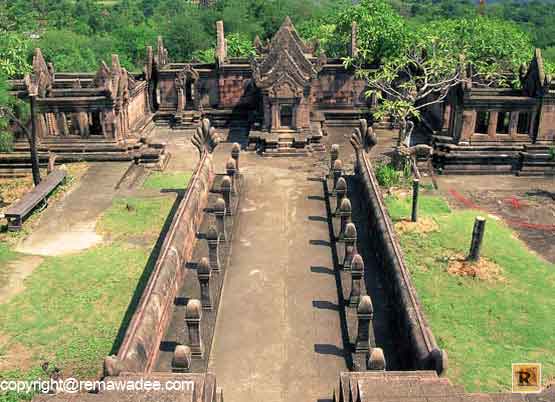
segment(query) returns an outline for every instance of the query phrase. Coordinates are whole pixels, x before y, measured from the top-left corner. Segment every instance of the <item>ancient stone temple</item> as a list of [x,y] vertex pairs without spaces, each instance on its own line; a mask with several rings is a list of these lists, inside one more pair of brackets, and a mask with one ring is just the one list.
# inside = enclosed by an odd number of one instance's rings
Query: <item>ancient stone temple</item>
[[263,107],[263,129],[271,132],[283,130],[300,132],[310,130],[310,116],[313,106],[311,95],[312,82],[322,69],[326,59],[324,54],[314,63],[309,59],[312,55],[313,49],[305,44],[299,37],[291,23],[288,17],[268,46],[264,47],[259,44],[258,48],[263,58],[259,61],[255,60],[253,73],[256,86],[261,92]]
[[[495,87],[479,84],[479,80],[468,80],[453,89],[442,108],[442,126],[437,128],[441,135],[435,136],[436,154],[436,166],[447,172],[475,173],[490,172],[529,174],[543,174],[544,169],[540,166],[548,161],[548,148],[555,143],[555,83],[545,74],[541,52],[537,49],[528,67],[522,66],[518,77],[513,77],[521,84],[515,87]],[[468,70],[467,77],[473,72]]]
[[153,71],[152,83],[158,108],[157,121],[169,124],[175,127],[194,127],[200,121],[201,115],[209,118],[217,126],[228,126],[231,122],[246,125],[250,130],[249,138],[252,146],[266,154],[279,150],[287,154],[314,146],[325,133],[325,125],[356,125],[360,117],[369,117],[369,101],[364,97],[365,81],[355,79],[353,71],[344,68],[340,59],[329,59],[321,51],[317,57],[315,45],[306,43],[300,38],[290,19],[286,18],[279,30],[269,42],[264,45],[257,37],[255,41],[256,55],[252,60],[228,56],[223,22],[217,22],[217,39],[215,64],[193,63],[170,63],[162,42],[158,47],[158,56],[152,56],[148,63]]
[[[83,159],[92,160],[121,160],[144,159],[156,164],[163,159],[161,148],[148,146],[143,137],[153,125],[153,106],[149,91],[148,76],[131,74],[121,66],[117,55],[113,55],[110,66],[102,61],[96,73],[56,73],[52,64],[47,64],[40,49],[36,49],[33,59],[33,72],[24,79],[12,81],[12,94],[25,101],[32,93],[36,93],[36,132],[39,152],[58,152],[64,154],[63,162]],[[28,145],[22,133],[16,131],[16,151],[26,151]]]

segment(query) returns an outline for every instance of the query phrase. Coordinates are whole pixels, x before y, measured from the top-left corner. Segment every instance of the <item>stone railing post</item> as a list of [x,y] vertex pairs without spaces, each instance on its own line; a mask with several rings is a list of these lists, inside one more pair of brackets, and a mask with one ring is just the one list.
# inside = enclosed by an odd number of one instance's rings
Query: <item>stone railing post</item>
[[358,304],[357,312],[358,326],[356,342],[355,347],[355,352],[362,352],[366,353],[369,349],[369,336],[370,324],[373,318],[373,307],[372,302],[370,296],[366,295],[360,298],[360,302]]
[[216,273],[220,272],[219,247],[219,237],[218,232],[215,226],[211,225],[208,230],[206,234],[206,238],[208,246],[209,264],[211,271],[216,272]]
[[371,348],[370,351],[367,366],[369,370],[382,371],[386,371],[386,363],[383,351],[381,348],[375,347],[377,348]]
[[414,178],[413,183],[412,206],[411,222],[417,222],[418,212],[418,207],[419,187],[419,180]]
[[226,204],[223,198],[219,197],[215,204],[214,211],[216,223],[216,229],[218,233],[218,239],[222,241],[227,241],[226,220]]
[[357,232],[355,224],[351,222],[346,225],[344,240],[344,257],[342,266],[344,271],[349,271],[351,268],[352,261],[355,254],[357,254],[356,241],[357,243]]
[[200,288],[200,298],[201,304],[203,309],[208,310],[212,310],[212,299],[210,285],[211,271],[207,257],[203,257],[200,261],[197,268],[197,272]]
[[186,345],[178,345],[175,350],[172,362],[172,371],[178,373],[186,373],[190,372],[191,366],[192,355],[190,347]]
[[337,215],[339,211],[341,203],[346,196],[347,194],[347,186],[346,181],[344,177],[340,177],[337,182],[336,189],[336,208],[334,212],[335,215]]
[[338,159],[334,161],[333,172],[333,195],[337,194],[336,193],[337,183],[339,179],[343,174],[343,165],[342,160]]
[[349,307],[357,307],[360,301],[361,297],[361,284],[364,273],[364,263],[362,258],[359,254],[355,254],[352,260],[351,267],[351,290],[348,303]]
[[486,221],[484,217],[479,216],[475,218],[475,221],[472,234],[471,246],[468,258],[469,261],[478,261],[480,257],[480,252],[485,230],[485,225]]
[[189,345],[191,352],[192,358],[197,359],[202,359],[204,350],[201,336],[200,327],[202,316],[202,307],[201,302],[197,299],[190,299],[187,304],[185,314],[185,320],[187,328],[189,340]]
[[236,143],[234,143],[232,147],[231,154],[231,156],[235,162],[236,172],[238,175],[240,171],[239,164],[239,160],[240,156],[241,148],[240,144]]
[[237,186],[236,181],[236,174],[237,170],[236,166],[235,161],[233,158],[229,158],[226,164],[226,172],[227,176],[229,176],[231,180],[231,191],[234,195],[237,191],[236,186]]
[[345,231],[347,224],[352,221],[352,207],[349,198],[344,197],[340,206],[339,213],[340,221],[340,225],[339,234],[337,237],[338,240],[342,241],[344,237]]
[[231,177],[227,175],[223,177],[221,184],[221,191],[223,199],[225,202],[226,211],[227,215],[231,215],[231,208],[232,210],[231,201],[231,195],[233,186]]
[[337,144],[332,144],[330,151],[330,158],[329,175],[328,175],[331,179],[333,176],[333,170],[335,161],[338,159],[339,155],[339,145]]

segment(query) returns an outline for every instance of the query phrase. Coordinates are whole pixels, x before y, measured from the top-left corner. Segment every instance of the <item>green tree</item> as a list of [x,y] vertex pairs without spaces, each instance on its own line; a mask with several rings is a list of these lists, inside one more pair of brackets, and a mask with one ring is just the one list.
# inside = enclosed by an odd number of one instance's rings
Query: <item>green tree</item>
[[374,113],[375,118],[379,120],[387,116],[393,117],[399,125],[398,145],[410,146],[411,136],[414,126],[413,120],[420,118],[422,109],[444,100],[451,88],[461,82],[464,77],[461,73],[458,57],[454,57],[449,43],[441,40],[435,35],[424,29],[413,32],[410,36],[410,45],[401,53],[383,60],[378,70],[369,70],[362,68],[357,69],[358,75],[366,78],[369,86],[366,96],[376,96],[380,101]]
[[528,64],[532,57],[533,45],[530,35],[518,27],[515,23],[490,17],[476,16],[477,17],[433,21],[418,27],[417,32],[428,37],[435,37],[437,42],[441,41],[442,45],[451,51],[452,57],[457,59],[459,54],[464,54],[465,58],[482,77],[484,81],[506,86],[522,64]]
[[[394,56],[403,51],[407,46],[408,33],[406,24],[402,17],[396,12],[387,0],[361,0],[357,5],[347,8],[338,16],[337,27],[337,32],[344,44],[350,43],[351,25],[353,21],[357,23],[358,29],[357,28],[358,63],[374,63],[386,58]],[[343,54],[347,54],[346,47]]]
[[24,35],[17,33],[0,31],[0,35],[2,36],[2,41],[0,41],[0,76],[13,77],[19,74],[23,74],[30,71],[30,66],[27,60],[28,52],[30,48],[30,42]]

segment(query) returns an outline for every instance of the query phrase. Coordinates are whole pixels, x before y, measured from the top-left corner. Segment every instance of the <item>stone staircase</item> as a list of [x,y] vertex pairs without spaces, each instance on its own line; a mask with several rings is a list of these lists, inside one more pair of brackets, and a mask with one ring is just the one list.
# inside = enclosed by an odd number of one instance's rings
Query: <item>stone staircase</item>
[[446,143],[436,143],[434,147],[433,163],[434,167],[443,174],[465,174],[469,175],[484,174],[514,174],[519,168],[520,157],[519,152],[523,149],[522,145],[511,144],[481,145],[458,145]]
[[555,175],[555,146],[537,145],[530,144],[524,146],[524,151],[520,152],[520,169],[516,174],[520,176],[544,176],[548,175],[551,176]]
[[306,156],[313,152],[325,151],[325,145],[320,142],[321,137],[313,135],[311,131],[299,132],[288,129],[281,129],[275,130],[270,133],[258,131],[251,131],[249,134],[249,148],[252,150],[258,150],[262,156],[269,157],[293,157]]
[[193,129],[199,126],[201,118],[201,112],[191,110],[187,110],[175,115],[171,124],[173,128],[178,129]]
[[[157,168],[163,168],[168,161],[169,155],[165,149],[165,145],[161,143],[152,143],[146,138],[131,138],[123,142],[119,142],[102,138],[91,138],[87,139],[67,137],[43,139],[38,146],[39,164],[46,168],[50,154],[56,154],[56,164],[86,161],[90,162],[111,161],[134,161],[145,166]],[[29,146],[26,141],[19,141],[14,144],[14,152],[6,153],[0,153],[0,177],[16,177],[26,175],[31,169],[31,162]]]
[[555,401],[555,392],[549,389],[540,394],[488,393],[466,393],[463,387],[452,384],[448,378],[438,377],[435,371],[367,371],[365,372],[345,372],[340,375],[339,387],[334,391],[333,402],[533,402],[550,402]]

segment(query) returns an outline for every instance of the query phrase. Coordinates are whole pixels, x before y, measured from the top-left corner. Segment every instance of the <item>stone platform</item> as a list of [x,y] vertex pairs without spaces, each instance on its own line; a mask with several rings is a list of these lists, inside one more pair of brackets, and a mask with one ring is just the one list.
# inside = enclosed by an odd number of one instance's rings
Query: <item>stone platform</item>
[[341,373],[338,387],[334,392],[334,402],[350,402],[354,401],[365,402],[492,402],[551,402],[555,400],[555,388],[547,389],[541,394],[489,393],[466,393],[462,386],[453,385],[448,378],[438,377],[434,371],[375,371],[371,372],[350,372]]

